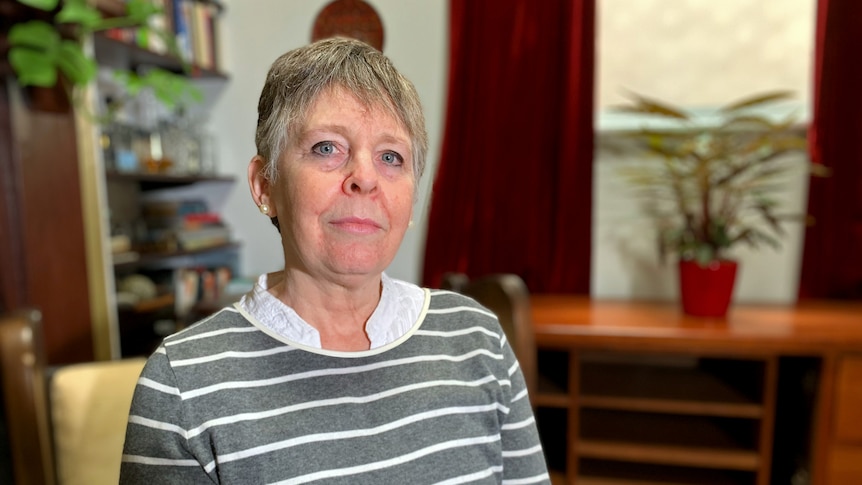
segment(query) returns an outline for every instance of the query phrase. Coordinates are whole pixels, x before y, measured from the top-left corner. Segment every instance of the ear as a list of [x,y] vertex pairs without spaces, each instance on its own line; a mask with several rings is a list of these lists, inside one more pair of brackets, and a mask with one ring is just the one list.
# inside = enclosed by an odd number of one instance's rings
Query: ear
[[268,217],[277,217],[277,210],[271,195],[271,185],[269,180],[265,174],[266,160],[259,155],[255,155],[251,160],[248,166],[248,179],[252,197],[256,206],[266,203],[269,207]]

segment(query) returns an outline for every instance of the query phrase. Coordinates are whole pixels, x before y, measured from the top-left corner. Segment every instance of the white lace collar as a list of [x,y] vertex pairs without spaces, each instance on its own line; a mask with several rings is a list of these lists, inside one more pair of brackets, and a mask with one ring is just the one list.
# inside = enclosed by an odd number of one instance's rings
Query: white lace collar
[[[384,273],[382,277],[382,288],[381,297],[377,307],[367,321],[365,330],[370,342],[370,349],[378,348],[396,340],[408,332],[416,323],[422,311],[426,292],[417,286],[406,282],[390,278]],[[240,299],[239,306],[262,325],[288,340],[307,346],[320,349],[321,345],[319,332],[312,326],[306,322],[290,307],[268,292],[270,281],[278,281],[281,272],[260,275],[254,287]]]

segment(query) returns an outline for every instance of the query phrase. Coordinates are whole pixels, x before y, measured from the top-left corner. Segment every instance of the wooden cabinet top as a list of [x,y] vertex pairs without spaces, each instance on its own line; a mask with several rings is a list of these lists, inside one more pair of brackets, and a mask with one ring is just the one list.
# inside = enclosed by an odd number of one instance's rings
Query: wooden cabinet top
[[531,308],[537,343],[540,348],[579,348],[601,350],[707,352],[744,355],[775,354],[820,355],[834,351],[862,352],[862,302],[811,301],[793,305],[756,305],[734,304],[725,319],[685,316],[677,302],[610,301],[571,295],[532,295]]

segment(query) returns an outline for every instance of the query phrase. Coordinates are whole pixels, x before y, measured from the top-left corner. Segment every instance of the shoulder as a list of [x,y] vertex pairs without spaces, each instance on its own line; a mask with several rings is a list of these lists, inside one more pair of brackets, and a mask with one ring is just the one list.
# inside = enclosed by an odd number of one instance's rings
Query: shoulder
[[270,339],[259,328],[254,325],[235,307],[230,306],[224,308],[210,316],[180,331],[165,338],[160,349],[170,361],[201,357],[227,351],[253,347],[257,345],[261,345]]
[[233,304],[225,307],[214,313],[169,336],[164,340],[172,341],[193,336],[197,336],[209,331],[224,329],[240,326],[249,325],[248,321]]
[[433,327],[452,328],[474,326],[480,326],[488,329],[496,334],[501,332],[498,320],[495,314],[473,299],[462,294],[446,290],[430,290],[429,302],[425,320],[425,328]]
[[252,375],[262,356],[276,353],[275,347],[284,348],[288,347],[263,332],[234,307],[226,307],[218,312],[164,339],[162,344],[148,360],[144,375],[158,382],[176,387],[176,391],[183,397],[188,392],[202,387],[213,386],[227,380],[238,379]]
[[437,313],[486,313],[492,317],[495,315],[471,297],[455,292],[447,290],[430,289],[429,292],[430,297],[429,306],[429,313],[433,311]]

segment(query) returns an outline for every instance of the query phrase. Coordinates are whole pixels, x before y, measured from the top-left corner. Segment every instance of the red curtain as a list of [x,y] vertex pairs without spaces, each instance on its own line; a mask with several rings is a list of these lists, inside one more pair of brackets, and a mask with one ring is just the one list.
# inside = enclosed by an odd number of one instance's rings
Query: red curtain
[[450,62],[447,119],[440,162],[433,190],[425,252],[423,284],[437,288],[443,273],[456,270],[474,277],[497,272],[519,273],[533,293],[589,293],[590,269],[593,135],[594,35],[595,0],[451,0]]
[[862,142],[862,65],[858,60],[858,50],[862,43],[862,3],[857,0],[818,0],[813,102],[814,109],[809,138],[812,159],[833,170],[829,178],[812,178],[809,189],[808,210],[816,222],[806,230],[799,294],[800,298],[862,299]]

